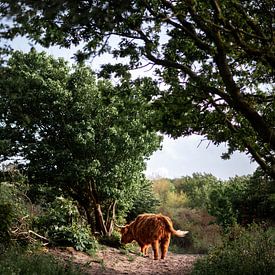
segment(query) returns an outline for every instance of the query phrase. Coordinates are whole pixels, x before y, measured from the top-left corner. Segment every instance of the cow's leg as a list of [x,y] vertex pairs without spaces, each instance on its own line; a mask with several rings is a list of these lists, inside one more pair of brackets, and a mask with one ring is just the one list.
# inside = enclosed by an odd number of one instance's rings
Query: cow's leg
[[147,257],[148,256],[147,253],[149,245],[142,245],[141,248],[141,252],[143,255],[143,256]]
[[164,259],[168,251],[168,249],[170,242],[170,235],[162,239],[160,244],[161,248],[161,259]]
[[159,254],[158,252],[159,248],[159,241],[157,240],[152,243],[152,247],[154,254],[154,259],[157,260],[158,260]]
[[141,251],[142,253],[145,257],[149,257],[148,253],[148,249],[150,245],[143,245],[145,246],[141,247]]
[[145,250],[145,254],[148,258],[149,257],[148,252],[150,245],[146,245]]

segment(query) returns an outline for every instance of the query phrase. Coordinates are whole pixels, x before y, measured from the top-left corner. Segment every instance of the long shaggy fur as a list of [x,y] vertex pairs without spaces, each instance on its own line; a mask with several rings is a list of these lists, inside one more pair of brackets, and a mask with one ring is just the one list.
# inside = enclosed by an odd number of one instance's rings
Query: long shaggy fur
[[151,244],[154,252],[154,259],[159,259],[159,244],[161,249],[161,259],[164,259],[167,253],[170,242],[171,234],[180,237],[184,237],[189,231],[174,230],[172,222],[170,218],[161,214],[142,214],[138,215],[136,219],[121,229],[121,242],[124,244],[129,243],[135,240],[141,248],[141,252],[146,256],[149,247]]

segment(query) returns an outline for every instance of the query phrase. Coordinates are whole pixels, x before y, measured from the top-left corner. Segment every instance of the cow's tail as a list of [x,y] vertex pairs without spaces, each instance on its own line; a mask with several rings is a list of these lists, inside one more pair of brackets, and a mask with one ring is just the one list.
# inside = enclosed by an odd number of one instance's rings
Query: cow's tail
[[175,230],[173,226],[172,222],[169,218],[165,217],[164,217],[169,231],[174,235],[178,237],[183,237],[189,233],[189,231]]
[[189,231],[174,230],[172,233],[172,234],[177,236],[178,237],[183,237],[189,233]]

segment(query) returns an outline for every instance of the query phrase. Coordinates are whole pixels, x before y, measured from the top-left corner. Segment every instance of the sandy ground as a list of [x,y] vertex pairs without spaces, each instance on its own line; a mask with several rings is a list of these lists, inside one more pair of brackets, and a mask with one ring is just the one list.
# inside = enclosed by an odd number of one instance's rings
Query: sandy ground
[[190,274],[193,264],[200,256],[187,254],[188,255],[180,254],[176,254],[169,252],[167,256],[164,260],[153,260],[153,254],[146,258],[137,254],[123,250],[119,250],[114,248],[106,247],[105,249],[98,251],[96,255],[90,256],[82,252],[76,251],[72,248],[60,249],[52,249],[48,252],[59,258],[71,261],[83,267],[83,274],[91,274],[95,275],[100,274],[106,275],[115,274],[164,274],[183,275]]

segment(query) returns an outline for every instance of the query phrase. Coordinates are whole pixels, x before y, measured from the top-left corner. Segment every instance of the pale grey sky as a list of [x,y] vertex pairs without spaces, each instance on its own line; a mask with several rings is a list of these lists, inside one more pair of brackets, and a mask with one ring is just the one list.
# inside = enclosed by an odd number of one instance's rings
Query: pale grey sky
[[192,135],[192,136],[179,138],[175,140],[165,136],[162,149],[155,152],[147,163],[146,175],[150,178],[164,177],[171,178],[176,178],[187,175],[190,176],[194,173],[210,173],[218,178],[225,180],[231,177],[251,174],[254,172],[257,166],[255,162],[251,163],[249,157],[243,153],[235,152],[232,156],[230,160],[225,160],[221,159],[222,152],[226,152],[226,148],[225,144],[217,146],[204,139],[202,136]]
[[[162,150],[155,152],[147,163],[147,169],[144,173],[150,178],[160,177],[175,178],[188,175],[190,176],[194,173],[210,173],[221,179],[227,179],[236,175],[243,175],[252,174],[255,170],[257,166],[256,163],[252,163],[246,154],[235,152],[230,160],[222,160],[220,155],[227,150],[224,144],[218,147],[207,141],[200,142],[203,138],[203,137],[192,135],[192,136],[181,138],[175,140],[165,136],[162,147]],[[73,59],[72,58],[77,49],[78,48],[73,47],[70,49],[60,49],[58,46],[45,49],[35,44],[36,49],[40,51],[44,50],[55,57],[62,57],[72,63]],[[29,51],[31,46],[26,39],[16,38],[11,44],[14,49],[21,50],[25,52]],[[107,62],[104,56],[96,59],[90,64],[94,70],[99,68],[100,64]],[[140,70],[137,73],[143,74]]]

